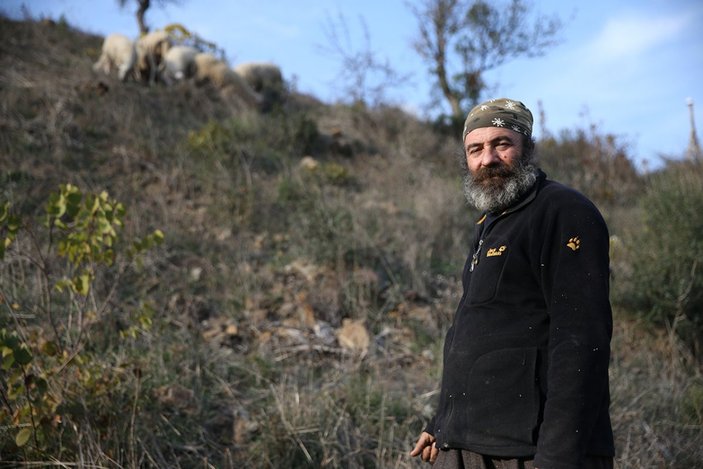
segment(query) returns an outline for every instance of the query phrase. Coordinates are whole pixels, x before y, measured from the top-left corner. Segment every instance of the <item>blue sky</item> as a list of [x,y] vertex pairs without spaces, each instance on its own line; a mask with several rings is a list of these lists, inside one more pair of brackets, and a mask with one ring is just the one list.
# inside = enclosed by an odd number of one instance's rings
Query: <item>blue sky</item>
[[[661,164],[660,154],[677,157],[684,153],[689,141],[690,123],[686,98],[694,98],[697,129],[703,124],[703,2],[696,0],[592,0],[588,2],[544,0],[532,3],[534,12],[559,15],[565,25],[561,33],[561,44],[548,50],[544,57],[512,61],[486,76],[495,87],[494,97],[504,96],[523,101],[536,114],[540,102],[546,121],[536,123],[536,136],[543,126],[553,134],[565,129],[587,128],[594,123],[602,133],[611,133],[630,146],[630,153],[641,167],[654,168]],[[410,45],[418,26],[405,0],[180,0],[179,4],[160,7],[157,0],[147,14],[147,24],[156,28],[177,22],[223,48],[232,65],[247,61],[272,61],[280,66],[286,78],[294,81],[298,90],[312,94],[326,101],[333,101],[343,97],[337,78],[340,68],[338,57],[324,50],[330,37],[325,32],[330,20],[338,22],[341,14],[351,34],[350,47],[357,51],[367,47],[362,36],[364,24],[367,29],[370,49],[408,79],[387,91],[387,99],[422,114],[428,112],[432,82],[425,66]],[[129,0],[126,8],[120,9],[116,0],[2,0],[0,10],[20,18],[22,4],[35,17],[58,18],[61,14],[75,27],[102,35],[117,31],[136,38],[138,31],[133,12],[137,3]]]

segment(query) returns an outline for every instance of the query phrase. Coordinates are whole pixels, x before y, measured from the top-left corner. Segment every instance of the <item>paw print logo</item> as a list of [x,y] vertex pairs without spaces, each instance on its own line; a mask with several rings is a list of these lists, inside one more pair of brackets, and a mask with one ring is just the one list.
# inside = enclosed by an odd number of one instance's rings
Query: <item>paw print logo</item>
[[567,244],[567,245],[571,250],[576,251],[580,248],[580,238],[577,236],[570,238]]

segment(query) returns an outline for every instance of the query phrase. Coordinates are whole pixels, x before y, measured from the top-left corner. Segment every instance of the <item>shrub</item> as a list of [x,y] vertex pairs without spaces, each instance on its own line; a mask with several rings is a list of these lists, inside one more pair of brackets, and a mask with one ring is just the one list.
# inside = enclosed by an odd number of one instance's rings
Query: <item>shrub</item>
[[[119,411],[115,393],[125,374],[118,366],[112,366],[99,354],[115,341],[136,337],[139,332],[149,328],[153,311],[146,303],[131,309],[129,303],[139,302],[132,298],[123,298],[126,315],[112,314],[110,303],[122,273],[136,265],[138,255],[162,241],[163,234],[158,230],[144,238],[128,242],[120,235],[126,208],[106,193],[84,193],[70,183],[53,193],[46,205],[43,225],[35,224],[31,218],[14,213],[9,202],[2,204],[0,212],[0,258],[3,262],[0,271],[0,339],[2,403],[0,417],[9,424],[0,428],[0,442],[0,455],[22,455],[26,459],[48,453],[58,456],[76,451],[81,439],[76,434],[85,422],[84,415],[93,422]],[[124,327],[112,328],[113,321],[119,321]],[[103,426],[101,432],[110,431]]]
[[628,153],[628,147],[612,135],[601,135],[593,126],[589,132],[580,129],[573,131],[563,130],[557,138],[548,135],[537,144],[537,155],[540,164],[550,178],[568,185],[586,194],[603,210],[615,206],[629,205],[640,186],[639,177]]
[[666,324],[692,347],[700,359],[703,334],[703,237],[703,170],[700,164],[671,165],[663,171],[653,175],[645,193],[640,202],[642,219],[640,224],[627,233],[623,240],[630,269],[621,280],[615,272],[617,300],[641,312],[646,318],[659,324]]

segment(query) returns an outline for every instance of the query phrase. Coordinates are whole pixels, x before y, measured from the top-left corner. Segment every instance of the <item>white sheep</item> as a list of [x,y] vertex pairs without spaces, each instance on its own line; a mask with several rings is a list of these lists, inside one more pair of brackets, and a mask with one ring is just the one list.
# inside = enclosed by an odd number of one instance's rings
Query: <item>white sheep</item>
[[194,59],[195,63],[195,80],[196,84],[201,85],[209,81],[209,77],[210,71],[215,64],[219,62],[219,61],[216,57],[209,53],[202,52],[197,54]]
[[161,30],[157,30],[142,36],[136,41],[136,50],[138,59],[137,64],[137,70],[138,74],[143,81],[148,81],[150,84],[155,82],[158,76],[163,70],[162,62],[164,57],[171,46],[171,42],[168,32]]
[[237,65],[234,69],[256,92],[261,92],[267,89],[275,89],[282,90],[284,84],[281,69],[276,65],[272,63],[262,62],[250,62]]
[[264,110],[268,109],[275,103],[280,102],[285,93],[285,85],[281,70],[277,65],[267,62],[248,62],[237,65],[234,69],[237,74],[241,76],[244,80],[251,88],[262,96]]
[[209,83],[227,96],[233,96],[249,107],[259,107],[261,103],[261,97],[245,82],[243,78],[233,70],[224,62],[207,53],[200,53],[195,56],[196,70],[195,75],[196,83],[200,85]]
[[133,71],[137,56],[133,42],[126,36],[117,33],[113,33],[105,37],[102,47],[101,54],[97,62],[93,65],[93,69],[97,72],[102,72],[109,75],[113,69],[117,69],[119,80],[126,81],[128,74]]
[[162,76],[163,80],[167,85],[171,85],[174,81],[178,81],[193,77],[196,72],[196,65],[195,58],[200,52],[195,47],[180,45],[169,48],[164,57]]

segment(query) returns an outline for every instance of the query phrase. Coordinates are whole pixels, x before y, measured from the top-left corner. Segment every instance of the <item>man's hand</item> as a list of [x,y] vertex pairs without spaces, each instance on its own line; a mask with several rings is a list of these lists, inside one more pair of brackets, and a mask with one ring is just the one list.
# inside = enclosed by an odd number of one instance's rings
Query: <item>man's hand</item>
[[423,461],[433,464],[437,457],[439,451],[435,444],[436,438],[427,432],[422,432],[414,448],[410,454],[413,457],[420,455]]

